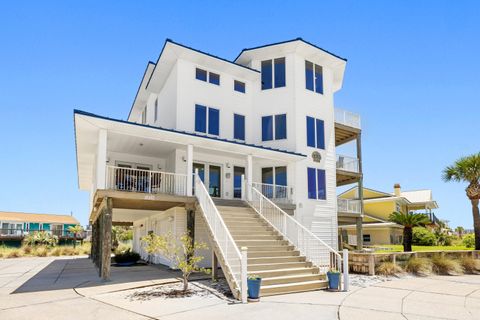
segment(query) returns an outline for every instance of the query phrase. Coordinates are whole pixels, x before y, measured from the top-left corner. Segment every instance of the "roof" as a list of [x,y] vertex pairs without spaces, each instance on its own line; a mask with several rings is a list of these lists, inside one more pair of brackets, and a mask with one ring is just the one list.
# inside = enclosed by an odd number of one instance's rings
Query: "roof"
[[428,189],[423,189],[425,190],[404,191],[401,192],[401,196],[407,198],[410,202],[414,203],[419,202],[428,202],[433,200],[432,197],[432,191]]
[[74,225],[80,224],[78,220],[72,216],[68,215],[48,214],[29,213],[17,212],[6,212],[0,211],[0,221],[16,221],[21,222],[44,223],[51,223],[72,224],[76,224]]
[[297,38],[284,41],[277,42],[269,44],[248,48],[243,49],[240,53],[234,60],[235,61],[239,60],[238,59],[244,52],[263,48],[272,46],[285,44],[297,41],[299,41],[311,46],[324,52],[336,58],[340,59],[344,61],[347,61],[347,59],[333,53],[313,44],[307,41],[300,37],[297,37]]

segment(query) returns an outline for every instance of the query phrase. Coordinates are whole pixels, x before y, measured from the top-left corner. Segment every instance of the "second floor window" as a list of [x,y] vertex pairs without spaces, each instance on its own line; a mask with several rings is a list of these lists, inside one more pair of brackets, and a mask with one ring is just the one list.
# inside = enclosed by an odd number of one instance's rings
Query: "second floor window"
[[216,85],[220,85],[220,75],[212,72],[208,72],[205,70],[198,68],[196,68],[196,79],[199,80],[206,82],[208,81],[208,82]]
[[234,80],[234,90],[238,92],[245,93],[245,83],[240,81]]
[[321,169],[312,168],[308,167],[307,171],[308,198],[311,199],[326,200],[326,179],[325,170]]
[[307,138],[307,146],[321,149],[325,149],[324,125],[324,121],[322,120],[307,116],[306,118]]
[[155,101],[154,108],[154,121],[156,122],[158,118],[158,97]]
[[277,58],[272,60],[266,60],[261,62],[261,70],[262,90],[270,89],[274,88],[285,87],[286,85],[286,69],[285,58]]
[[208,108],[204,106],[196,104],[195,107],[195,132],[207,133],[208,129],[208,134],[215,135],[219,135],[219,110],[214,108]]
[[262,116],[262,141],[266,141],[286,139],[287,137],[287,125],[286,114],[281,114],[273,116]]
[[146,124],[147,120],[147,106],[145,106],[144,110],[142,112],[142,120],[141,118],[142,124]]
[[308,90],[323,94],[323,70],[321,66],[311,63],[313,62],[305,61],[305,69],[306,89]]
[[244,141],[245,139],[245,116],[237,114],[234,114],[234,139]]

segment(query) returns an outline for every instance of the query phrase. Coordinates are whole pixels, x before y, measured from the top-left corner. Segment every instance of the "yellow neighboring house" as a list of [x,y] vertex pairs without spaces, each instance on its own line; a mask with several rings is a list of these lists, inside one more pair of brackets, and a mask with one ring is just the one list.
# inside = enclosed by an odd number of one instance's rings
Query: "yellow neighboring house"
[[[419,212],[427,214],[433,225],[439,221],[432,210],[438,208],[437,202],[432,198],[432,191],[428,189],[409,191],[402,191],[399,184],[395,184],[393,193],[384,192],[363,187],[364,205],[363,232],[364,245],[401,244],[403,239],[403,227],[388,220],[390,214],[395,211],[400,212]],[[342,242],[352,245],[356,245],[356,225],[340,226],[339,232]],[[358,187],[354,187],[340,194],[338,198],[351,199],[358,199]]]

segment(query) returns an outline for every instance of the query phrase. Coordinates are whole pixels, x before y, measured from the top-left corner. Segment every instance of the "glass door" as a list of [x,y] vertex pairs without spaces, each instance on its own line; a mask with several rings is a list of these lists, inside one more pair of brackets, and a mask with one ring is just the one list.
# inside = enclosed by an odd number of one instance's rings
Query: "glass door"
[[209,180],[208,184],[209,188],[209,192],[210,196],[215,197],[221,197],[221,166],[209,165],[209,175],[208,173]]
[[246,174],[245,173],[245,169],[244,167],[240,167],[234,166],[234,170],[233,187],[233,197],[236,198],[242,198],[242,179],[241,181],[242,175]]
[[[196,169],[198,169],[198,173],[200,178],[203,183],[205,183],[205,165],[203,164],[197,163],[193,163],[193,169],[192,173],[195,174]],[[195,183],[195,179],[191,179],[193,180],[193,184],[192,186],[193,190],[192,194],[194,195],[195,194],[194,189]]]

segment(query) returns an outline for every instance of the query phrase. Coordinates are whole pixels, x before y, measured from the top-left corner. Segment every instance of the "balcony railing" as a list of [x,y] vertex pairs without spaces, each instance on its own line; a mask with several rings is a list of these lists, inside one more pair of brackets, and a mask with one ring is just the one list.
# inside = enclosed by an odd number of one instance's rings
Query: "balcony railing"
[[157,171],[146,170],[127,168],[112,166],[107,166],[107,189],[114,190],[147,193],[157,194],[157,193],[183,196],[187,196],[187,175],[185,174],[170,173]]
[[275,202],[280,203],[292,203],[293,188],[289,186],[278,185],[253,182],[252,186],[258,190],[267,198]]
[[335,120],[338,123],[346,126],[353,127],[359,129],[361,128],[361,124],[360,117],[359,115],[342,109],[335,108],[334,114]]
[[359,200],[355,200],[347,199],[337,198],[337,212],[346,213],[361,214],[361,201]]
[[342,170],[357,173],[359,173],[359,160],[356,158],[346,156],[342,155],[337,155],[336,166],[336,168]]
[[[0,228],[0,238],[22,238],[27,235],[32,234],[36,232],[44,232],[59,238],[73,238],[75,234],[67,229],[49,230],[32,230],[20,228]],[[86,236],[86,230],[77,234],[77,239],[84,239]]]

